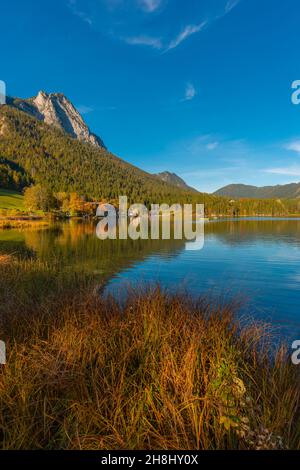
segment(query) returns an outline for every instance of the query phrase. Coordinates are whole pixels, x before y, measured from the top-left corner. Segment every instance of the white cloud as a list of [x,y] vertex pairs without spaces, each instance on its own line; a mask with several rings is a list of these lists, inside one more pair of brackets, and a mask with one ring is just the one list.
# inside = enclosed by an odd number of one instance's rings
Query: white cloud
[[98,108],[96,108],[102,111],[113,111],[117,110],[117,107],[115,106],[103,106]]
[[300,166],[288,166],[290,167],[285,167],[269,168],[262,170],[266,173],[274,174],[279,175],[298,176],[300,176]]
[[[185,40],[190,36],[201,31],[205,26],[207,22],[203,22],[198,25],[190,25],[186,26],[182,32],[166,46],[165,51],[166,52],[177,47]],[[124,38],[127,43],[131,45],[143,45],[150,46],[157,49],[161,49],[164,48],[163,42],[161,38],[158,38],[149,36],[141,35],[142,36],[137,36]]]
[[155,49],[162,49],[163,45],[161,40],[162,39],[149,36],[142,35],[140,36],[130,37],[124,38],[125,42],[130,45],[140,45],[147,46],[151,47]]
[[197,33],[203,30],[207,24],[206,20],[201,23],[196,25],[187,25],[177,37],[170,42],[166,50],[170,50],[175,48],[178,46],[189,37],[192,35]]
[[212,151],[218,148],[219,144],[219,142],[215,141],[217,142],[212,142],[207,144],[206,146],[207,150]]
[[134,45],[140,45],[149,46],[159,50],[160,49],[164,49],[164,52],[168,52],[170,50],[175,48],[181,44],[185,40],[192,35],[197,33],[204,29],[207,22],[203,22],[197,25],[187,25],[179,35],[174,39],[170,41],[168,45],[165,45],[163,39],[161,38],[144,35],[123,38],[127,44]]
[[[198,24],[191,24],[186,26],[177,37],[172,40],[169,44],[166,50],[167,51],[175,48],[192,35],[202,31],[210,23],[220,18],[220,16],[219,17],[215,17],[215,19],[209,22],[208,21],[204,21]],[[224,16],[230,12],[239,4],[241,0],[228,0],[225,8],[224,13],[221,17]]]
[[78,0],[68,0],[68,3],[69,7],[74,15],[78,17],[91,26],[92,26],[93,22],[91,17],[87,14],[78,8],[77,1]]
[[185,96],[183,100],[184,101],[189,101],[193,99],[197,94],[197,92],[194,85],[191,83],[189,83],[186,85]]
[[79,113],[83,115],[86,114],[90,113],[94,111],[94,108],[89,106],[84,105],[80,105],[76,107],[78,108],[77,109]]
[[225,8],[225,14],[229,13],[232,10],[240,3],[240,0],[228,0],[226,5]]
[[156,10],[160,7],[161,3],[161,0],[138,0],[138,2],[142,8],[144,10],[150,13],[154,12]]
[[[163,0],[131,0],[130,2],[127,0],[102,0],[108,9],[113,11],[114,10],[124,6],[124,5],[129,4],[130,7],[142,9],[143,11],[148,13],[152,13],[159,9],[163,2]],[[73,1],[75,0],[70,0]]]
[[300,140],[296,140],[291,142],[284,147],[288,150],[290,150],[296,152],[300,154]]
[[83,105],[78,105],[80,106],[76,106],[77,111],[82,115],[88,114],[95,111],[115,111],[117,108],[114,106],[98,106],[95,108],[91,106]]

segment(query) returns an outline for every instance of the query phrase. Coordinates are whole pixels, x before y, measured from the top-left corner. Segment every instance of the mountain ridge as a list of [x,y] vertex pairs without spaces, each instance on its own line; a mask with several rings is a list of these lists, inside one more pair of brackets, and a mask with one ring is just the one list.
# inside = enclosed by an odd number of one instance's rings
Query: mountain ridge
[[269,199],[280,198],[291,199],[295,199],[300,198],[300,182],[298,183],[291,183],[283,185],[265,186],[260,187],[256,186],[241,184],[233,184],[225,186],[219,189],[213,193],[214,195],[221,196],[236,198],[246,198]]
[[175,173],[169,172],[170,171],[166,171],[153,175],[155,176],[161,180],[169,184],[171,184],[179,188],[185,189],[197,192],[197,190],[187,185],[187,183],[180,177]]

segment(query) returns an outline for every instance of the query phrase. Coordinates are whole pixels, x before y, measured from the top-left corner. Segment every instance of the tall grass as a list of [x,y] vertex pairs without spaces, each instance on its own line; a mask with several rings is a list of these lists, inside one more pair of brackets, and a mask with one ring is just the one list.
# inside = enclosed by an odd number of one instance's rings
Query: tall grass
[[4,230],[13,229],[21,230],[29,228],[35,228],[39,229],[41,228],[48,227],[50,224],[49,220],[43,219],[36,219],[28,218],[24,217],[23,219],[21,218],[8,218],[1,220],[0,221],[0,229]]
[[236,319],[234,305],[211,305],[202,298],[196,301],[182,295],[170,295],[158,288],[145,292],[131,292],[123,304],[100,295],[92,280],[80,273],[62,272],[57,264],[48,266],[35,261],[18,261],[0,263],[0,339],[7,341],[7,364],[2,366],[0,378],[0,448],[6,449],[246,449],[299,448],[300,436],[299,403],[300,385],[298,368],[291,364],[283,346],[274,352],[269,328],[255,323],[242,327]]

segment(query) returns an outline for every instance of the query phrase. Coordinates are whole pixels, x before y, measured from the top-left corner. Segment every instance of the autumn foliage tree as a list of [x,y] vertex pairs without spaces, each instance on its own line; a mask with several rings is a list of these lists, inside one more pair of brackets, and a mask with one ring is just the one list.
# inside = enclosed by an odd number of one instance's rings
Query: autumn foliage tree
[[27,210],[31,212],[41,210],[39,211],[47,212],[55,207],[55,200],[53,195],[51,191],[46,187],[44,187],[39,184],[26,188],[24,192],[24,205]]

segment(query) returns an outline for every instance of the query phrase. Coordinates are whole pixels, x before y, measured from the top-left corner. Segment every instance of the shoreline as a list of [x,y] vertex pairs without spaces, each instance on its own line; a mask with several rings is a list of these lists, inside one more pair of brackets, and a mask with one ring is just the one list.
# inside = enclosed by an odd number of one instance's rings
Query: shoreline
[[[0,217],[0,230],[19,229],[34,228],[36,227],[41,228],[50,226],[54,222],[60,222],[74,220],[80,221],[93,220],[92,218],[88,218],[84,216],[75,216],[66,218],[64,217],[57,217],[53,218],[48,216],[14,216]],[[233,221],[251,219],[262,219],[287,220],[300,219],[300,214],[282,215],[263,215],[241,215],[237,216],[221,215],[208,216],[202,219],[206,222],[225,221],[229,220]]]
[[0,217],[0,230],[19,229],[34,227],[40,227],[38,228],[49,226],[51,222],[47,217],[37,216],[24,216],[20,217]]

